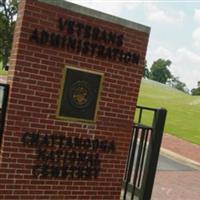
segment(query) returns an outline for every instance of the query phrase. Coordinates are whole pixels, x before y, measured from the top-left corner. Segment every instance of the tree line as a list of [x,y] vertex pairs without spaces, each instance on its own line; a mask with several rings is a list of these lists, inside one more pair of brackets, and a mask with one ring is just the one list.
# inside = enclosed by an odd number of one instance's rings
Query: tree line
[[[179,80],[179,77],[174,76],[171,72],[169,68],[172,63],[171,61],[167,59],[167,60],[160,58],[153,62],[153,63],[149,70],[149,68],[147,66],[147,62],[145,61],[144,73],[143,77],[146,78],[159,82],[163,84],[166,84],[181,91],[186,93],[190,93],[190,92],[185,83]],[[200,81],[197,88],[193,88],[191,91],[191,94],[194,95],[200,95]]]

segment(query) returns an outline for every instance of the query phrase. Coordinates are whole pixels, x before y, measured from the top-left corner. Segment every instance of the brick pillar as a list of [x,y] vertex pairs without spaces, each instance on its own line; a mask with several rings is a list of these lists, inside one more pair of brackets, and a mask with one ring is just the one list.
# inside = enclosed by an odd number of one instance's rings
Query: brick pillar
[[[0,199],[84,199],[105,199],[119,200],[120,193],[128,150],[133,120],[140,83],[144,68],[144,62],[149,34],[149,28],[141,25],[62,1],[27,0],[20,3],[17,22],[15,32],[8,80],[10,85],[9,99],[0,157]],[[89,74],[100,74],[101,80],[99,87],[98,100],[95,105],[96,118],[88,121],[83,118],[59,117],[59,100],[62,96],[64,89],[62,91],[66,69],[75,69],[81,72],[89,72]],[[81,162],[79,156],[83,156],[84,152],[86,157]],[[68,169],[63,168],[66,161]],[[74,108],[80,109],[82,113],[83,108]],[[77,100],[81,103],[81,99]]]

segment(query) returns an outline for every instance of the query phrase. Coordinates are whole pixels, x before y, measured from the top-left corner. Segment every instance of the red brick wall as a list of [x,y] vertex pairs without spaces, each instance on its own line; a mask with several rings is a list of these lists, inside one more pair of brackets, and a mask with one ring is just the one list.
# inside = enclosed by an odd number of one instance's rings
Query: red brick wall
[[[80,199],[105,199],[119,200],[120,192],[131,133],[131,127],[137,99],[143,68],[144,59],[148,40],[148,34],[130,29],[125,27],[74,13],[64,9],[37,2],[36,0],[27,0],[20,3],[18,18],[15,31],[11,60],[11,67],[9,74],[10,93],[0,158],[0,199]],[[35,149],[30,147],[24,146],[21,140],[23,134],[28,131],[31,132],[38,132],[50,135],[55,134],[63,136],[72,136],[104,139],[109,141],[115,140],[116,150],[114,153],[100,153],[101,163],[101,168],[100,173],[97,179],[85,180],[54,178],[35,178],[32,174],[32,169],[36,159]],[[30,35],[35,28],[44,29],[50,32],[58,32],[57,21],[59,17],[68,18],[95,26],[98,26],[105,30],[122,33],[124,37],[123,49],[128,51],[139,52],[141,57],[139,65],[133,64],[125,64],[108,60],[82,55],[45,45],[41,46],[29,40]],[[61,82],[63,75],[63,70],[66,65],[103,73],[104,77],[97,115],[97,120],[95,124],[86,124],[77,122],[60,120],[56,119],[57,102],[61,86]]]

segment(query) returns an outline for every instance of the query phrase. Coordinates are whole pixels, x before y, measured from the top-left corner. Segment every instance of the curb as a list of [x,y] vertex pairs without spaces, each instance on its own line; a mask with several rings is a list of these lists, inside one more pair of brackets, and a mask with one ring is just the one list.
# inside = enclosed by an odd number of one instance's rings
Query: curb
[[187,165],[197,170],[200,170],[200,163],[190,159],[179,154],[173,152],[167,149],[163,148],[161,148],[160,151],[161,154],[167,156],[165,157],[171,158]]

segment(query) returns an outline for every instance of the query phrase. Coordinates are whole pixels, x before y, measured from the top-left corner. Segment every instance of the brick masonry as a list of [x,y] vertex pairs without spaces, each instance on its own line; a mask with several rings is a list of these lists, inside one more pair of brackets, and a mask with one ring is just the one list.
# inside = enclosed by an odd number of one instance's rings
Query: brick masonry
[[[0,199],[75,199],[79,200],[88,199],[105,199],[119,200],[120,193],[128,150],[131,133],[133,117],[136,105],[139,88],[142,75],[149,34],[144,32],[106,21],[88,16],[76,13],[66,9],[50,5],[34,0],[25,0],[20,2],[17,21],[15,31],[8,81],[10,88],[9,99],[2,145],[0,151]],[[32,168],[36,161],[36,151],[31,147],[24,146],[21,139],[23,134],[28,131],[36,133],[38,132],[50,135],[54,134],[67,137],[71,136],[83,138],[97,138],[102,140],[115,141],[116,149],[115,153],[108,153],[100,152],[101,166],[100,174],[96,179],[86,180],[64,178],[38,177],[33,177],[32,172]],[[34,29],[43,30],[59,33],[57,21],[60,16],[65,19],[69,18],[93,26],[97,26],[104,30],[124,34],[123,50],[140,53],[140,60],[139,64],[126,64],[106,59],[86,56],[58,48],[46,45],[39,45],[29,40],[30,36]],[[87,70],[103,73],[104,77],[97,114],[97,119],[95,123],[91,124],[56,119],[57,102],[59,98],[61,83],[63,76],[63,70],[66,65],[76,67]]]

